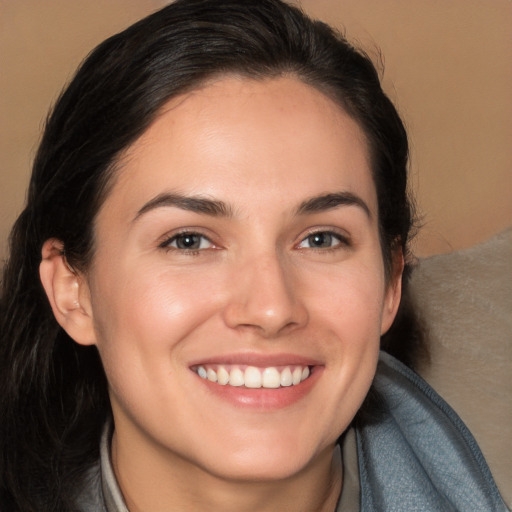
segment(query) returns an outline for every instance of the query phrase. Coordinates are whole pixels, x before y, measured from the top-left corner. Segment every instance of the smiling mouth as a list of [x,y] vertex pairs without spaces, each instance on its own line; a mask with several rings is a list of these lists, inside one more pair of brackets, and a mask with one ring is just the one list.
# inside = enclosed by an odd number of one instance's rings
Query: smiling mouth
[[267,389],[273,389],[296,386],[310,377],[311,371],[310,366],[302,365],[260,367],[237,365],[199,365],[192,368],[198,376],[209,381],[223,386],[240,387],[252,389],[266,388]]

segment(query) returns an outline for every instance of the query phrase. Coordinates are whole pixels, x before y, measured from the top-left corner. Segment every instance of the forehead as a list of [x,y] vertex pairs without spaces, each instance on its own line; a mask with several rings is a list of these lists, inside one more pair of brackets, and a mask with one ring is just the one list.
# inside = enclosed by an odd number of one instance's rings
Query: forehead
[[122,194],[126,199],[138,197],[147,200],[166,189],[180,193],[210,195],[229,203],[235,201],[249,189],[262,200],[267,196],[280,197],[286,189],[287,194],[306,197],[340,189],[363,194],[372,208],[375,192],[371,177],[367,145],[364,134],[358,124],[334,101],[325,94],[293,77],[258,80],[236,77],[222,77],[211,81],[197,89],[172,99],[164,106],[155,121],[146,131],[125,153],[118,166],[119,170],[111,195]]

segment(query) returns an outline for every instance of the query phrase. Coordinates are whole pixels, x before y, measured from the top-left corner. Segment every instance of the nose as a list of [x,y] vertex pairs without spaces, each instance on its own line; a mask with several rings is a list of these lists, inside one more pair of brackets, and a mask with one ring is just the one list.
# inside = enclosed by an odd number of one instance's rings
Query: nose
[[308,312],[300,296],[300,289],[294,275],[294,270],[290,264],[283,263],[276,254],[264,256],[255,257],[239,266],[239,270],[230,276],[231,282],[231,293],[224,310],[224,321],[229,327],[239,330],[254,330],[262,337],[272,338],[304,326],[308,321]]

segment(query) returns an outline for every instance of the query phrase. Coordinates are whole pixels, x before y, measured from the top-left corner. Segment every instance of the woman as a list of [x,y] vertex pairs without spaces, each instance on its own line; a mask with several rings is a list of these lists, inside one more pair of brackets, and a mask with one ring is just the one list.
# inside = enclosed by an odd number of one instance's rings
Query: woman
[[249,1],[179,0],[101,44],[84,63],[50,115],[34,165],[27,206],[14,227],[2,291],[2,504],[5,510],[156,511],[181,510],[506,510],[486,465],[470,434],[446,405],[414,374],[392,357],[379,354],[380,338],[388,331],[385,346],[407,362],[413,358],[388,332],[399,308],[412,216],[406,190],[407,137],[396,111],[383,92],[371,61],[324,25],[277,0]]

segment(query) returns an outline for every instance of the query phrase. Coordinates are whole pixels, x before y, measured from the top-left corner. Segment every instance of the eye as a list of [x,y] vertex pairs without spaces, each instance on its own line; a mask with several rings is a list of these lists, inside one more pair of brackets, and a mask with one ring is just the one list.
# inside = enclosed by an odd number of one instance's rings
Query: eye
[[213,248],[214,244],[206,237],[199,233],[189,232],[185,232],[173,236],[161,244],[161,248],[170,248],[187,251],[194,251]]
[[302,240],[298,246],[298,248],[302,249],[306,248],[321,249],[325,249],[334,248],[340,245],[348,245],[347,239],[338,234],[327,231],[321,231],[312,233]]

